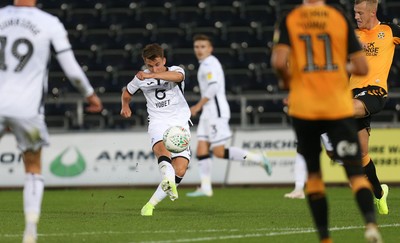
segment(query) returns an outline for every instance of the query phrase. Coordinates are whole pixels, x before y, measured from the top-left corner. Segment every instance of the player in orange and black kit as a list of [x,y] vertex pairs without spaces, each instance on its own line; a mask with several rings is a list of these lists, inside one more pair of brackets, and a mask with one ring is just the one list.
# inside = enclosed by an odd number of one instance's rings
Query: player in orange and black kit
[[272,64],[284,85],[289,88],[289,114],[292,118],[294,128],[298,142],[298,150],[306,160],[308,175],[306,186],[306,194],[310,208],[321,242],[332,242],[328,229],[328,207],[320,165],[320,158],[321,148],[320,135],[326,131],[330,137],[334,148],[334,156],[342,161],[357,202],[366,224],[365,238],[370,242],[381,242],[381,237],[377,227],[373,203],[372,186],[365,177],[362,168],[360,146],[358,139],[351,91],[349,87],[347,72],[359,75],[365,75],[368,71],[368,66],[360,45],[348,20],[337,10],[326,5],[323,0],[303,0],[303,4],[288,13],[278,24],[274,36],[274,46],[271,59]]
[[388,186],[384,184],[381,185],[376,173],[375,165],[368,154],[368,147],[370,131],[371,115],[378,113],[384,108],[388,93],[387,80],[394,54],[396,44],[400,44],[400,26],[390,23],[382,23],[378,20],[376,15],[378,4],[378,0],[355,0],[354,11],[358,27],[356,34],[363,46],[364,50],[369,66],[369,72],[367,76],[352,75],[350,79],[350,87],[353,91],[355,110],[355,115],[357,119],[359,140],[360,138],[362,161],[365,173],[373,186],[375,197],[375,203],[380,214],[388,214],[389,211],[386,200],[389,190]]

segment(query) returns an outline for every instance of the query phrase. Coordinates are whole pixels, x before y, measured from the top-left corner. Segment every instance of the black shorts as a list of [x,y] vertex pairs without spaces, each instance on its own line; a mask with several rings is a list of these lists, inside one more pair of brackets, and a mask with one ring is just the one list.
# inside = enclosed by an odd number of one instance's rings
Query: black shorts
[[309,172],[316,172],[320,171],[320,161],[321,145],[320,134],[327,132],[334,149],[334,158],[346,162],[359,162],[360,167],[361,169],[361,155],[355,119],[351,118],[335,120],[305,120],[292,117],[293,126],[297,137],[298,152],[303,155],[307,163],[307,168]]
[[386,103],[387,93],[384,89],[378,86],[368,86],[366,87],[353,89],[353,95],[354,99],[358,99],[364,104],[365,110],[367,115],[365,117],[356,119],[357,123],[358,131],[366,128],[369,129],[371,122],[371,115],[375,114],[381,111],[384,107]]

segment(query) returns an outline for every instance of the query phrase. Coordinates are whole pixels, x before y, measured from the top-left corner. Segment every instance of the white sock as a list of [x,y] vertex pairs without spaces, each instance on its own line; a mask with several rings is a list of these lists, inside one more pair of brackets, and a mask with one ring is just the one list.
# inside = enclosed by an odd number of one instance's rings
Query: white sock
[[159,169],[164,180],[164,178],[166,178],[171,181],[175,181],[175,171],[171,163],[166,161],[163,161],[158,164],[159,165]]
[[247,150],[246,159],[244,160],[249,161],[256,164],[261,165],[263,164],[263,157],[261,153],[256,153],[248,151]]
[[30,173],[27,173],[25,177],[25,182],[23,191],[24,211],[25,215],[26,223],[32,223],[37,224],[40,215],[41,209],[41,205],[43,196],[44,188],[44,180],[42,175]]
[[198,164],[200,177],[201,181],[201,187],[202,191],[207,192],[211,192],[212,190],[211,176],[212,162],[211,158],[209,158],[205,159],[199,160]]
[[229,152],[229,157],[228,159],[236,161],[240,161],[241,162],[247,160],[248,160],[249,152],[240,148],[234,147],[230,147],[228,148]]
[[327,134],[328,133],[324,133],[320,135],[321,139],[321,143],[322,142],[324,146],[327,151],[333,151],[333,146]]
[[158,204],[160,202],[165,198],[167,197],[167,194],[163,191],[161,187],[161,183],[160,183],[157,188],[156,190],[150,199],[149,202],[150,203],[154,206]]
[[301,190],[301,192],[304,188],[306,178],[307,174],[306,163],[304,158],[301,154],[297,153],[295,160],[294,170],[295,178],[295,190]]
[[[163,191],[161,187],[161,183],[160,183],[157,188],[156,190],[150,199],[149,202],[150,203],[154,206],[158,204],[160,202],[167,197],[167,194]],[[177,188],[179,185],[179,183],[176,183]]]

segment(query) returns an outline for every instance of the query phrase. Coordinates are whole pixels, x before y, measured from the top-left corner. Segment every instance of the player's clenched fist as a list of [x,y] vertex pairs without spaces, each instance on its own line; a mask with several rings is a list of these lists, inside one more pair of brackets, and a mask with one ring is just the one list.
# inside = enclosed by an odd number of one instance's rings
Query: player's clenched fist
[[122,117],[127,118],[131,117],[132,112],[131,111],[130,107],[129,106],[127,107],[122,107],[120,114]]

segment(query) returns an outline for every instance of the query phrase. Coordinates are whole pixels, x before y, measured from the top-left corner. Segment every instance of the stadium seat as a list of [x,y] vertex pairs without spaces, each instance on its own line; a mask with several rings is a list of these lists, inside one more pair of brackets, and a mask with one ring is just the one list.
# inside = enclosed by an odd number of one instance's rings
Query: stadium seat
[[66,95],[71,92],[74,92],[74,88],[65,75],[62,71],[54,71],[49,73],[48,92],[50,94],[54,96]]
[[145,28],[145,22],[141,20],[137,14],[138,9],[122,8],[114,8],[112,9],[107,9],[104,14],[106,14],[104,18],[107,24],[110,25],[116,25],[120,26],[124,29],[125,28]]
[[103,49],[115,47],[117,45],[116,38],[116,34],[111,31],[108,29],[90,29],[83,33],[83,34],[80,39],[80,45],[86,49],[91,49],[91,45],[95,45]]
[[213,53],[218,59],[221,63],[223,67],[223,68],[227,69],[240,67],[240,63],[236,61],[237,58],[236,53],[235,51],[228,47],[223,47],[225,48],[220,47],[220,48],[215,49]]
[[175,22],[169,22],[170,19],[168,11],[163,7],[141,7],[136,11],[137,17],[136,15],[136,19],[146,24],[150,23],[155,24],[159,27],[176,27],[178,26],[173,26],[171,25]]
[[396,1],[391,2],[387,1],[386,5],[386,9],[388,17],[390,17],[389,20],[390,21],[392,21],[393,18],[399,18],[400,8],[400,2]]
[[226,34],[221,37],[226,43],[228,47],[232,42],[241,43],[245,43],[248,45],[253,46],[257,44],[257,38],[256,40],[254,29],[253,29],[249,26],[228,26],[227,29]]
[[243,93],[244,91],[248,91],[251,86],[253,81],[254,75],[250,70],[246,68],[241,68],[243,69],[229,69],[225,70],[226,84],[226,89],[228,93],[239,94]]
[[131,69],[132,67],[132,62],[131,55],[129,52],[122,49],[105,49],[100,52],[99,55],[100,62],[106,67],[111,66],[118,69],[119,70]]
[[111,87],[111,78],[112,74],[111,74],[105,70],[90,70],[92,71],[87,71],[86,74],[93,87],[97,93],[101,94],[114,92],[113,87]]
[[[123,29],[116,37],[116,41],[118,45],[125,48],[128,45],[133,46],[131,47],[136,46],[137,43],[141,43],[146,44],[150,42],[150,31],[144,30],[140,28],[131,28],[127,29]],[[142,45],[143,44],[138,45],[141,47]]]
[[185,32],[181,28],[171,27],[165,27],[163,28],[157,28],[152,30],[151,32],[150,41],[156,43],[163,44],[167,44],[169,47],[174,48],[183,48],[192,46],[193,45],[188,46],[182,41],[185,37]]
[[198,63],[198,62],[193,52],[193,48],[176,48],[178,49],[171,50],[171,56],[172,58],[167,60],[167,65],[187,65],[191,64],[194,65]]
[[204,10],[200,8],[197,6],[179,6],[171,8],[170,17],[171,21],[177,21],[181,23],[179,24],[186,23],[193,23],[195,24],[200,23],[205,20],[204,19]]
[[68,11],[64,19],[62,19],[64,24],[67,28],[74,28],[79,24],[85,25],[88,29],[105,28],[109,27],[104,23],[101,13],[97,10],[95,9],[91,9],[79,8],[80,9],[75,9]]
[[229,5],[220,6],[216,5],[211,7],[208,9],[210,10],[205,12],[205,19],[212,21],[210,22],[214,22],[218,21],[231,24],[235,24],[238,19],[237,13],[235,8],[231,4]]
[[244,14],[245,18],[242,20],[249,24],[252,22],[260,22],[264,25],[272,25],[274,24],[276,20],[275,11],[272,7],[266,4],[262,4],[264,5],[246,5]]
[[247,48],[243,48],[240,50],[238,60],[244,64],[255,63],[269,62],[270,56],[270,50],[266,47],[251,47]]

